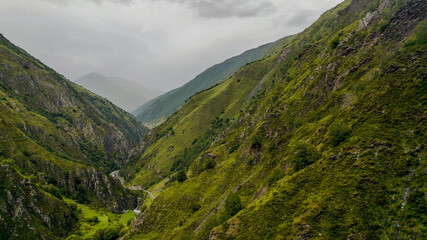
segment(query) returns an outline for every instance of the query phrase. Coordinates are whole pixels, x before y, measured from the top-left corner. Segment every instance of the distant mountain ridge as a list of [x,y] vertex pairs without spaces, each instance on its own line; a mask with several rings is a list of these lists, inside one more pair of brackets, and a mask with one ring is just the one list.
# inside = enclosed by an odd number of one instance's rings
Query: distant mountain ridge
[[105,76],[101,74],[97,73],[90,73],[75,80],[76,83],[101,96],[106,98],[121,108],[129,112],[133,111],[143,104],[152,99],[163,93],[157,90],[153,90],[142,86],[137,83],[128,80],[124,78],[118,77]]
[[257,48],[246,51],[240,55],[233,57],[213,66],[209,68],[181,87],[170,91],[146,103],[133,112],[132,113],[140,121],[146,125],[152,127],[157,126],[164,122],[169,117],[192,96],[197,93],[214,86],[229,77],[242,67],[247,64],[260,59],[263,55],[279,42],[281,40],[263,45]]

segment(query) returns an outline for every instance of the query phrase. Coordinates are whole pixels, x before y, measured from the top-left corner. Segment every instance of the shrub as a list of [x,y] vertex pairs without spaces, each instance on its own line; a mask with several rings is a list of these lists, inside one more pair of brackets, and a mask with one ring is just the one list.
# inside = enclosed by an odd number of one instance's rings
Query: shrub
[[63,199],[61,195],[59,190],[54,186],[51,184],[47,185],[49,186],[44,186],[42,187],[43,189],[44,190],[57,198],[62,200]]
[[335,146],[336,146],[347,139],[351,134],[352,131],[350,127],[345,124],[341,122],[335,122],[329,126],[329,136],[331,143]]
[[251,149],[256,150],[260,150],[262,146],[261,139],[259,137],[255,137],[252,142],[251,147]]
[[271,186],[276,182],[281,179],[285,176],[285,174],[282,169],[278,168],[275,168],[271,173],[267,181],[268,185]]
[[70,203],[69,206],[72,212],[74,212],[76,214],[81,213],[81,209],[78,208],[77,204],[73,203]]
[[31,156],[31,153],[26,150],[23,150],[22,153],[24,156],[29,157]]
[[234,144],[230,147],[229,154],[230,154],[236,151],[240,146],[239,144]]
[[226,214],[228,218],[230,218],[237,214],[237,213],[243,209],[243,206],[240,199],[239,195],[236,193],[231,192],[227,198],[224,205],[225,209],[225,214]]
[[101,229],[96,232],[92,238],[92,239],[99,240],[114,240],[119,238],[120,236],[120,231],[123,227],[123,225],[118,225],[118,226],[110,228]]
[[201,205],[196,203],[197,204],[191,204],[190,207],[189,207],[192,212],[197,212],[201,207]]
[[212,169],[216,166],[216,162],[212,159],[209,159],[207,163],[206,164],[205,168],[206,170],[211,169]]
[[97,216],[95,216],[93,217],[88,219],[88,222],[97,224],[98,222],[99,224],[99,220]]
[[185,171],[182,170],[178,172],[176,179],[178,182],[185,182],[183,181],[187,180],[187,176],[185,172]]
[[334,39],[333,39],[331,43],[330,42],[330,46],[333,50],[334,49],[339,45],[340,41],[338,37]]
[[292,153],[291,162],[293,166],[294,166],[296,171],[298,171],[315,162],[321,158],[321,155],[317,149],[312,145],[308,143],[302,142],[297,142],[292,149]]

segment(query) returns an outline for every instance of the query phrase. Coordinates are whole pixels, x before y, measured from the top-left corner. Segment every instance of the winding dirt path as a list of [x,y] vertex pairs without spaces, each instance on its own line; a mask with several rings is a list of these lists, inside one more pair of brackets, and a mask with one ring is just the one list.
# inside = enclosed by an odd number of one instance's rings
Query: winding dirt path
[[118,174],[119,170],[117,170],[109,174],[113,177],[119,179],[123,187],[131,190],[142,191],[147,193],[152,198],[150,199],[155,199],[155,197],[152,193],[147,190],[146,190],[141,186],[137,185],[133,185],[129,186],[124,185],[124,181],[123,177],[122,177]]
[[[200,231],[202,227],[211,216],[219,211],[222,206],[224,205],[225,201],[229,194],[229,192],[225,194],[225,195],[219,202],[215,208],[201,221],[192,233],[192,235],[196,234]],[[253,173],[239,184],[234,188],[232,190],[233,193],[237,192],[240,187],[244,184],[251,178],[255,175],[256,172]]]

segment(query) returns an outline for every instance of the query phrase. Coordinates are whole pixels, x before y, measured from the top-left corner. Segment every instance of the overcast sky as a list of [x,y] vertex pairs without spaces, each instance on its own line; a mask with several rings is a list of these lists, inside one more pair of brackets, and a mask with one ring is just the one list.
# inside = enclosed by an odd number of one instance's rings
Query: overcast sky
[[181,86],[209,67],[247,50],[303,30],[317,19],[323,13],[343,0],[165,0],[0,0],[0,32],[8,39],[68,78],[73,80],[90,72],[97,72],[105,75],[122,77],[138,82],[147,87],[165,91]]

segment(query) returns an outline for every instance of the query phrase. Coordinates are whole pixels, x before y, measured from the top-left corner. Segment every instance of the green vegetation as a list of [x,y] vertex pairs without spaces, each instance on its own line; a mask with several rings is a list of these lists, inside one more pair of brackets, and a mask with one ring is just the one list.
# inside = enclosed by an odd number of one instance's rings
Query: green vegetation
[[413,37],[408,40],[405,45],[407,47],[414,45],[421,44],[419,45],[426,44],[427,44],[427,20],[423,20],[425,21],[420,22],[414,31]]
[[336,146],[347,139],[351,134],[351,128],[345,124],[340,122],[335,122],[329,126],[329,136],[331,141],[334,146]]
[[292,148],[292,152],[290,162],[295,168],[297,172],[298,171],[315,162],[321,158],[321,155],[317,149],[313,146],[307,143],[301,142],[297,142]]
[[66,202],[71,205],[74,205],[77,210],[77,214],[79,221],[76,228],[72,231],[70,236],[66,239],[98,239],[103,240],[118,239],[121,230],[125,230],[125,228],[136,215],[131,211],[121,214],[115,214],[105,209],[101,208],[96,209],[83,204],[79,204],[69,199],[66,199]]
[[[80,217],[85,213],[83,206],[99,209],[103,209],[103,213],[112,215],[128,209],[135,209],[137,198],[106,174],[127,161],[127,152],[138,144],[146,130],[135,118],[117,107],[64,78],[0,35],[0,134],[0,201],[2,206],[0,210],[0,239],[64,239],[71,234],[77,232],[83,226],[89,227],[107,225],[102,215]],[[79,205],[68,203],[68,199],[73,199]]]
[[[141,185],[148,187],[158,182],[167,177],[171,177],[178,171],[182,170],[186,171],[190,169],[191,174],[198,174],[208,169],[207,164],[213,166],[213,162],[208,160],[208,156],[199,159],[198,156],[204,152],[210,147],[211,143],[217,139],[220,134],[232,124],[233,120],[237,118],[245,104],[248,94],[253,90],[257,83],[257,79],[261,78],[267,73],[266,70],[273,59],[270,58],[263,61],[253,63],[242,69],[234,76],[228,80],[211,89],[205,91],[190,98],[185,105],[164,124],[153,130],[153,134],[144,139],[145,145],[143,151],[142,157],[131,159],[120,171],[127,181],[131,181],[131,185]],[[234,79],[239,78],[243,81],[239,84]],[[172,129],[175,134],[168,134]],[[144,166],[153,166],[149,169]],[[245,84],[241,85],[244,80]],[[189,167],[194,163],[193,167]]]
[[[425,239],[425,193],[427,188],[424,173],[427,167],[424,143],[426,138],[425,113],[425,75],[427,50],[425,44],[418,43],[427,8],[423,1],[402,1],[386,7],[380,18],[372,20],[365,29],[359,30],[359,22],[368,12],[378,9],[380,1],[352,1],[348,0],[322,15],[318,21],[301,33],[283,40],[266,53],[265,58],[242,67],[237,73],[217,86],[194,96],[163,124],[153,130],[157,133],[172,127],[176,135],[147,142],[143,157],[131,164],[139,170],[127,179],[133,184],[165,181],[171,172],[171,165],[182,153],[203,141],[203,135],[210,129],[218,130],[201,151],[193,151],[179,171],[186,171],[188,179],[182,182],[174,181],[163,186],[157,196],[142,214],[144,222],[134,226],[136,230],[127,234],[130,239],[360,239]],[[206,169],[208,161],[216,162],[214,168]],[[228,126],[220,126],[229,118]],[[222,104],[222,98],[231,104]],[[262,78],[263,83],[256,87]]]
[[243,209],[243,207],[239,196],[238,193],[231,192],[227,198],[224,205],[225,211],[227,218],[230,218],[237,214],[237,213]]
[[268,185],[271,186],[277,182],[279,180],[286,176],[283,170],[279,168],[274,168],[270,174],[270,175],[267,180]]
[[[142,139],[140,134],[146,130],[135,124],[135,120],[106,101],[70,83],[1,37],[0,51],[2,64],[8,67],[0,86],[0,141],[0,200],[6,207],[0,209],[0,238],[10,239],[16,231],[32,239],[83,239],[87,238],[112,239],[123,236],[129,239],[423,239],[426,235],[426,169],[426,92],[427,46],[423,40],[427,9],[425,1],[399,1],[386,7],[384,16],[373,20],[363,29],[359,30],[359,22],[368,13],[378,9],[380,1],[348,0],[324,14],[305,31],[279,42],[266,53],[262,59],[245,65],[229,78],[193,96],[173,115]],[[34,79],[50,79],[49,84],[43,84],[38,91],[43,92],[50,85],[65,91],[58,99],[73,98],[65,106],[51,109],[18,81],[29,75]],[[137,199],[104,172],[124,164],[121,172],[129,185],[141,185],[153,194],[154,198],[147,195],[141,208],[142,212],[133,222],[134,212],[122,210],[135,208]],[[70,135],[81,141],[75,145]],[[132,152],[131,156],[122,156],[123,152]],[[141,145],[131,150],[140,139]],[[126,138],[114,139],[115,134]]]
[[186,179],[187,181],[187,176],[185,172],[185,171],[182,170],[177,173],[177,178],[176,176],[177,181],[181,183],[185,181]]
[[[198,93],[211,88],[215,86],[235,73],[239,68],[259,59],[277,43],[270,43],[254,49],[249,50],[238,56],[229,59],[208,69],[200,74],[183,86],[173,90],[145,104],[135,111],[133,113],[141,122],[148,126],[157,126],[164,122],[167,119],[185,103],[189,98]],[[240,82],[239,78],[236,82]]]

